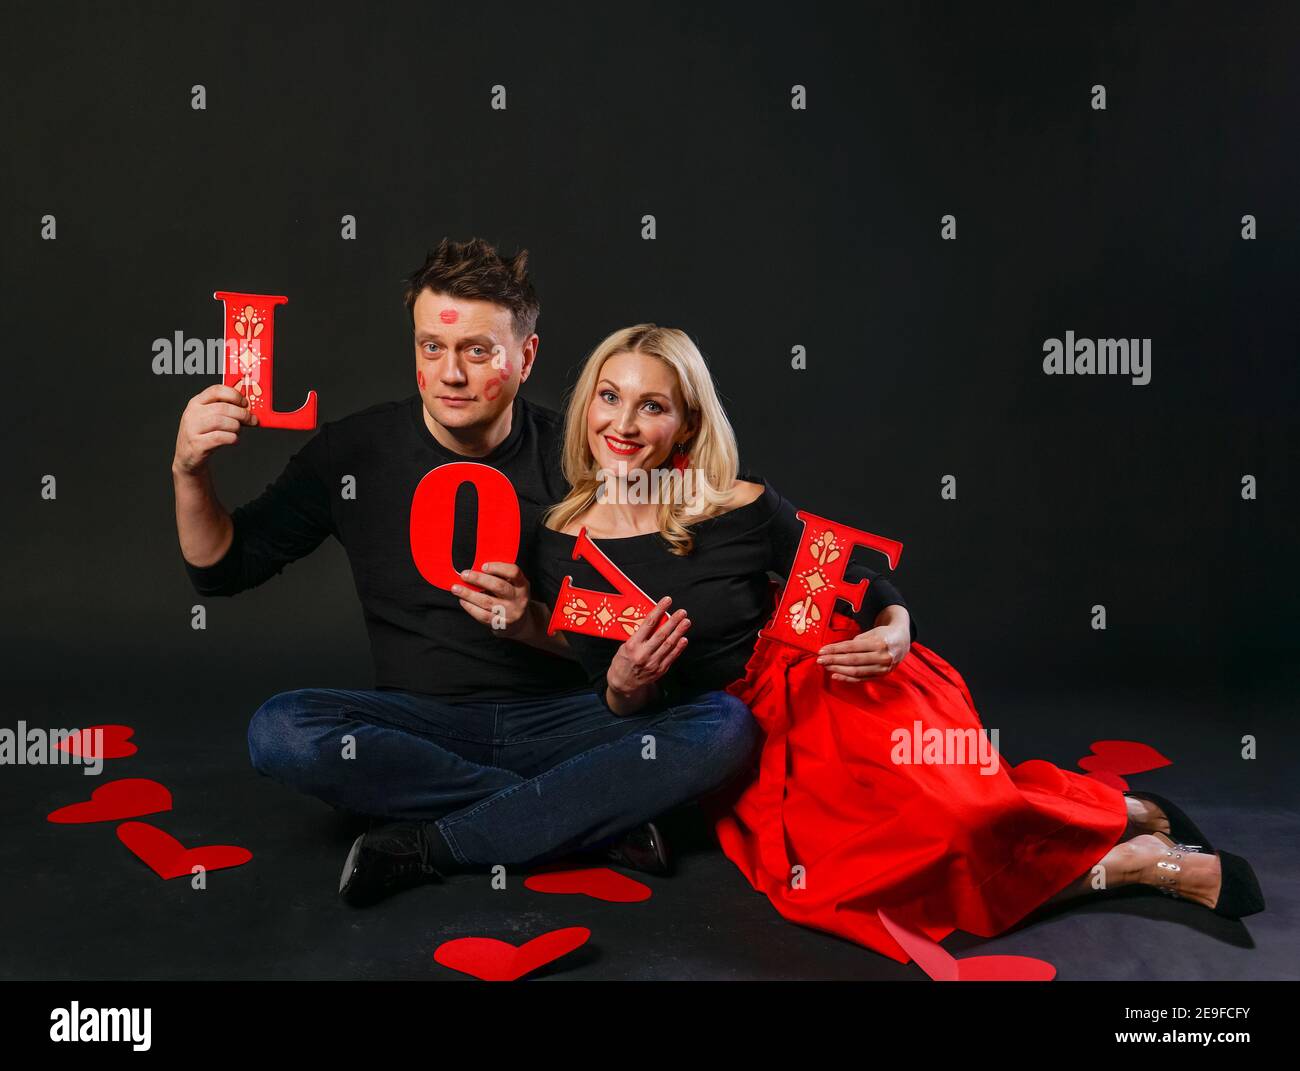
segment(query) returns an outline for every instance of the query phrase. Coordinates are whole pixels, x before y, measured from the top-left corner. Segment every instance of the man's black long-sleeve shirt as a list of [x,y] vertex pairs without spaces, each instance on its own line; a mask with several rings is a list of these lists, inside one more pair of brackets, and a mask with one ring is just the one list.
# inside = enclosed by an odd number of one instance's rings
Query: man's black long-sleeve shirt
[[[508,700],[583,690],[587,679],[576,663],[498,635],[465,612],[454,595],[427,582],[417,569],[410,546],[411,501],[422,478],[439,465],[470,461],[495,467],[509,478],[519,498],[521,521],[519,563],[527,574],[542,513],[569,490],[560,468],[562,429],[559,414],[516,397],[510,434],[490,455],[470,459],[443,448],[426,426],[419,393],[400,401],[382,403],[325,425],[288,461],[281,475],[256,498],[231,512],[235,532],[229,550],[219,562],[202,569],[182,560],[196,590],[203,596],[229,596],[260,584],[334,535],[347,551],[369,636],[377,688],[421,692],[451,700]],[[472,487],[459,492],[452,555],[456,569],[473,565],[478,505]],[[355,497],[343,497],[345,478],[355,478]]]

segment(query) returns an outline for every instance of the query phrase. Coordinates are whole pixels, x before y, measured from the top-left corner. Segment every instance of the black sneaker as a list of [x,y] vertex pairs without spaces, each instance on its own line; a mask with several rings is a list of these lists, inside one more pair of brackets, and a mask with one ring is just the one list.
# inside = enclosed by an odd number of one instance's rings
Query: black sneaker
[[627,833],[615,843],[606,848],[603,854],[607,860],[626,868],[660,876],[670,874],[671,866],[665,838],[653,822],[646,822]]
[[348,904],[355,907],[367,906],[401,890],[421,884],[442,881],[443,875],[432,865],[425,823],[417,821],[405,821],[380,825],[357,837],[350,849],[340,877],[339,895]]

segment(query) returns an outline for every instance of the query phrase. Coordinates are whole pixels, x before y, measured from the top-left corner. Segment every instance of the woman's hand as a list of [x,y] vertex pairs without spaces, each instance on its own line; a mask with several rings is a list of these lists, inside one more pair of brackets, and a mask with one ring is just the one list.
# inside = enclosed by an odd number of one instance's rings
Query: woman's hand
[[649,701],[654,685],[668,670],[687,645],[685,634],[691,623],[684,610],[678,610],[663,620],[672,598],[666,596],[658,602],[633,633],[618,649],[606,673],[607,702],[617,714],[627,714],[643,706]]
[[889,606],[877,618],[875,627],[848,640],[826,645],[818,653],[818,664],[830,673],[833,680],[858,681],[889,674],[907,654],[911,645],[910,618],[905,609],[899,606]]

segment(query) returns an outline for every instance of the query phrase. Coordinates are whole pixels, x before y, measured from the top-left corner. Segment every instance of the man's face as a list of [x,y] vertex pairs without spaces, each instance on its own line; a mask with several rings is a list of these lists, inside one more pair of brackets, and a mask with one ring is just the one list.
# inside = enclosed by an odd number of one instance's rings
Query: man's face
[[536,333],[521,341],[515,337],[510,309],[488,301],[453,297],[426,289],[419,294],[413,308],[417,384],[426,409],[436,422],[450,429],[488,428],[511,406],[520,385],[528,377],[539,340]]

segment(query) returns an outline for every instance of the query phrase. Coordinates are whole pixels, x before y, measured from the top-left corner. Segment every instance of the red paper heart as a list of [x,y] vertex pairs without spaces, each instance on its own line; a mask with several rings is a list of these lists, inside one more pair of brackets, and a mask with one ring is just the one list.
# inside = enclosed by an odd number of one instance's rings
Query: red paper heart
[[877,915],[888,932],[920,968],[934,981],[1050,981],[1056,976],[1056,968],[1048,962],[1030,957],[995,955],[956,959],[927,935],[913,930],[888,917],[884,911],[878,910]]
[[169,834],[147,823],[128,821],[117,827],[117,836],[128,848],[162,878],[167,879],[190,875],[192,867],[199,865],[209,871],[242,865],[252,858],[252,852],[240,847],[225,845],[214,845],[188,849]]
[[515,980],[546,964],[558,959],[584,944],[590,938],[590,930],[584,927],[569,927],[544,933],[520,946],[492,938],[468,937],[444,942],[435,950],[434,959],[442,965],[487,981],[510,981]]
[[645,884],[607,868],[584,868],[550,872],[528,876],[523,883],[527,889],[544,893],[585,895],[606,902],[625,903],[640,902],[650,898],[653,892]]
[[958,981],[1032,981],[1043,982],[1052,981],[1056,975],[1056,969],[1051,963],[1031,957],[1001,955],[963,957],[956,961],[958,969]]
[[1171,761],[1149,745],[1134,741],[1114,740],[1094,741],[1090,746],[1091,754],[1080,759],[1077,764],[1087,771],[1103,771],[1115,774],[1131,774],[1144,772],[1170,765]]
[[143,778],[128,778],[107,783],[94,790],[90,800],[62,807],[47,815],[48,822],[63,824],[75,824],[125,819],[171,810],[173,803],[171,794],[167,788],[154,780]]
[[[127,741],[134,733],[134,728],[124,725],[111,724],[92,726],[62,741],[57,745],[57,749],[71,754],[94,758],[119,758],[128,757],[136,753],[139,748],[133,743]],[[102,755],[96,755],[93,734],[97,730],[102,732]]]
[[1078,760],[1078,766],[1089,772],[1089,776],[1121,791],[1128,789],[1128,782],[1120,775],[1144,772],[1173,764],[1170,760],[1150,746],[1136,741],[1106,740],[1093,742],[1090,746],[1091,754]]

